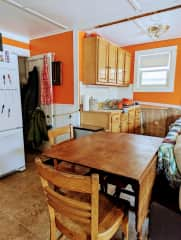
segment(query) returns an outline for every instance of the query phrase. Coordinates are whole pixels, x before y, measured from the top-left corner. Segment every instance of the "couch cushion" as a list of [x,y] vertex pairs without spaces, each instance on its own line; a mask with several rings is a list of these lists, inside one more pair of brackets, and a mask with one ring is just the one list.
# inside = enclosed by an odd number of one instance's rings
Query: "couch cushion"
[[176,163],[178,168],[181,174],[181,135],[178,135],[176,141],[175,147],[174,148],[174,152],[176,160]]

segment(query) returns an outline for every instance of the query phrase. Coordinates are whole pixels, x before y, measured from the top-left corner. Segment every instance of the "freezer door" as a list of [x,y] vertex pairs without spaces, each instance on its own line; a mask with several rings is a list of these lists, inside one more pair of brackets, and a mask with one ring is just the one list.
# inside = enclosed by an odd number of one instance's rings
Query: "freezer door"
[[23,135],[22,128],[10,131],[0,132],[0,176],[1,177],[5,175],[14,171],[20,171],[25,169],[25,161],[24,150]]
[[20,99],[19,92],[16,90],[11,90],[1,91],[0,89],[0,131],[3,131],[17,128],[18,127],[22,127],[22,116]]
[[6,90],[15,89],[19,89],[19,82],[18,75],[19,77],[17,70],[14,68],[10,68],[10,67],[8,68],[1,68],[0,73],[0,90]]

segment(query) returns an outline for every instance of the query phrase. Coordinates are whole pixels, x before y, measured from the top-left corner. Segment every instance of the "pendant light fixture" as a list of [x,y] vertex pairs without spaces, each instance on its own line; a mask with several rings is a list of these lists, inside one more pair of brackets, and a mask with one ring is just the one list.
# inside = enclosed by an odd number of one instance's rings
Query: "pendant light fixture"
[[149,26],[147,29],[148,33],[153,39],[157,39],[163,34],[169,30],[170,26],[166,24],[156,24]]

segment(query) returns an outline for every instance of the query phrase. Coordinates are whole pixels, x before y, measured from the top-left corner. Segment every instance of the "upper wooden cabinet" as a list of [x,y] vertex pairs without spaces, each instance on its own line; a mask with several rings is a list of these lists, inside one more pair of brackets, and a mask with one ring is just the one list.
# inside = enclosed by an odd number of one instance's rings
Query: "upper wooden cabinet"
[[125,60],[125,51],[123,49],[119,48],[118,47],[117,58],[117,83],[120,84],[124,84],[124,76]]
[[125,62],[124,69],[124,84],[127,85],[129,84],[130,80],[130,76],[131,62],[131,54],[129,52],[125,52],[125,59],[124,64]]
[[130,54],[126,51],[110,43],[104,39],[97,36],[95,37],[89,37],[84,39],[83,62],[83,82],[86,84],[114,85],[119,86],[128,86],[129,84],[131,59]]
[[[91,80],[91,84],[93,79],[92,80],[90,75],[90,80],[88,77],[89,68],[90,64],[91,64],[95,65],[95,66],[90,66],[93,67],[93,71],[95,72],[95,78],[96,82],[101,83],[107,83],[108,73],[108,42],[102,39],[92,38],[94,39],[87,39],[85,40],[84,49],[84,66],[86,66],[86,68],[84,70],[84,79],[88,78],[89,82]],[[94,51],[95,51],[95,56],[93,53],[93,57],[91,54],[92,50]],[[92,47],[92,49],[91,48],[92,42],[92,40],[95,41],[95,42]],[[91,52],[89,54],[88,51],[91,50]],[[96,83],[94,82],[93,82],[94,84]],[[97,64],[97,68],[96,65],[96,64]],[[94,48],[95,46],[95,50]],[[88,65],[88,69],[87,67]],[[97,81],[96,79],[97,77]]]
[[107,79],[108,83],[116,84],[116,80],[117,66],[117,47],[109,43],[108,46],[108,67],[107,65],[108,71],[108,77]]

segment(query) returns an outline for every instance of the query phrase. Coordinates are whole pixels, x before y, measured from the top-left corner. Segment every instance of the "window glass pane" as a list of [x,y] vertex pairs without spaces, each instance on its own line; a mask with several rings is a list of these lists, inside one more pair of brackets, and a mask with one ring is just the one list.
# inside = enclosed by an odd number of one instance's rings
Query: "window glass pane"
[[145,85],[149,86],[154,85],[165,85],[163,86],[167,85],[167,71],[148,71],[144,72],[141,72],[141,85]]
[[140,56],[140,66],[141,68],[145,67],[143,68],[156,67],[165,67],[169,66],[169,58],[170,54],[168,53],[155,53],[157,54],[144,55]]

